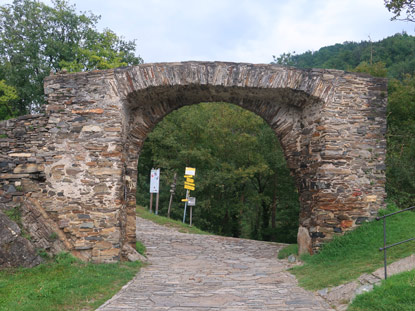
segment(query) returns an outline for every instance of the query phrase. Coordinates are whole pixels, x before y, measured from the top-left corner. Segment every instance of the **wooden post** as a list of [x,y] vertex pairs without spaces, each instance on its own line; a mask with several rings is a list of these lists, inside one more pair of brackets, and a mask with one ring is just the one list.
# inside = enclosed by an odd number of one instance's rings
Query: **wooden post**
[[159,192],[157,192],[156,197],[156,205],[155,214],[158,215],[159,201]]
[[167,217],[170,218],[170,214],[171,210],[172,200],[175,193],[176,183],[177,173],[174,173],[174,177],[173,182],[171,186],[170,193],[170,197],[168,209]]
[[152,213],[152,209],[153,197],[153,193],[150,193],[150,213]]

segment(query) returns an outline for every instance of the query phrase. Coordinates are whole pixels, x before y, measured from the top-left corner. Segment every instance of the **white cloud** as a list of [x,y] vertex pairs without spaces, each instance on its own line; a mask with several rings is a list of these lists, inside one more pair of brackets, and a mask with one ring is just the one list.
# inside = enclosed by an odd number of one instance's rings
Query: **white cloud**
[[[109,28],[129,39],[137,39],[137,51],[148,62],[199,60],[220,60],[240,62],[269,63],[274,55],[295,51],[299,53],[309,50],[316,50],[321,47],[346,41],[356,41],[367,40],[369,35],[375,41],[405,30],[410,34],[414,34],[414,24],[389,21],[391,15],[384,6],[382,0],[350,0],[346,1],[334,0],[293,0],[289,1],[275,0],[214,0],[204,1],[180,0],[71,0],[70,3],[76,3],[78,10],[89,11],[102,16],[100,26]],[[11,3],[13,0],[0,0],[0,3]],[[50,4],[50,0],[43,1]]]

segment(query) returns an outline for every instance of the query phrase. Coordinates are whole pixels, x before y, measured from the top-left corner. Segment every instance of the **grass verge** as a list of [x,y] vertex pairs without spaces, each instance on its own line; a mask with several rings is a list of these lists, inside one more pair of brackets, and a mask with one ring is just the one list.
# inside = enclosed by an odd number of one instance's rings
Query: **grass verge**
[[137,216],[151,221],[158,224],[172,228],[176,229],[180,232],[185,233],[200,234],[209,235],[210,233],[203,231],[196,227],[187,225],[188,224],[183,224],[182,222],[165,217],[157,215],[154,214],[149,212],[146,208],[141,206],[137,206],[136,210]]
[[[356,279],[362,274],[372,272],[378,268],[383,266],[383,253],[378,250],[383,244],[383,229],[382,222],[373,221],[373,222],[362,225],[355,230],[344,235],[336,237],[332,242],[325,244],[321,252],[312,256],[307,255],[300,257],[305,263],[301,266],[294,267],[291,272],[296,275],[300,285],[305,288],[311,290],[315,290],[327,287],[334,286]],[[415,236],[415,212],[406,212],[391,217],[387,219],[387,235],[389,244],[410,238]],[[391,248],[388,252],[388,263],[392,262],[410,255],[415,252],[415,242],[410,242]],[[389,213],[397,210],[392,206],[385,210],[380,213]]]
[[93,310],[110,298],[126,283],[133,278],[142,265],[138,262],[128,262],[109,264],[99,264],[83,263],[66,253],[61,253],[52,261],[33,268],[9,269],[0,271],[0,311],[26,311],[39,310],[46,311]]
[[411,311],[415,310],[415,271],[411,271],[392,276],[386,280],[384,280],[380,286],[375,286],[374,291],[357,296],[347,310],[350,311]]
[[296,244],[292,244],[285,247],[278,252],[278,259],[283,259],[287,258],[291,255],[293,255],[297,256],[298,252],[298,245]]
[[140,254],[144,256],[146,255],[146,249],[145,245],[141,242],[140,241],[136,241],[136,251]]

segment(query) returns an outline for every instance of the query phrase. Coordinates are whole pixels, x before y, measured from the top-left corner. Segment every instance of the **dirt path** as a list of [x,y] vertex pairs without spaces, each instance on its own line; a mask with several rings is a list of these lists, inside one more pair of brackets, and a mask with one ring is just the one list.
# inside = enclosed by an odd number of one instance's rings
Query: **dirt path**
[[187,310],[224,310],[228,311],[251,310],[332,310],[322,299],[299,287],[294,277],[285,271],[286,267],[282,261],[277,260],[277,252],[282,246],[278,244],[249,240],[188,234],[183,234],[171,229],[157,225],[149,221],[137,218],[137,236],[146,246],[150,265],[141,269],[137,276],[115,296],[100,307],[98,311],[167,310],[172,311]]

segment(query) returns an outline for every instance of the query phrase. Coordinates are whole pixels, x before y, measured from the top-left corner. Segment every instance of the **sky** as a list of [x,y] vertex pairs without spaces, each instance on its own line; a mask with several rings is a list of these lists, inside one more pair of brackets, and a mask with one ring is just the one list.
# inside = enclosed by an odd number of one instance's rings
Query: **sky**
[[[396,33],[404,31],[411,35],[415,35],[415,23],[389,20],[393,16],[384,6],[384,0],[207,0],[203,1],[187,0],[68,0],[76,5],[76,11],[88,11],[101,16],[97,29],[109,28],[127,40],[136,40],[137,52],[147,63],[185,61],[193,60],[200,61],[225,61],[255,63],[271,63],[273,55],[278,56],[285,52],[301,53],[309,50],[315,51],[322,47],[347,41],[357,41],[368,40],[377,41]],[[0,0],[0,4],[10,4],[13,0]],[[40,0],[47,4],[51,4],[51,0]]]

